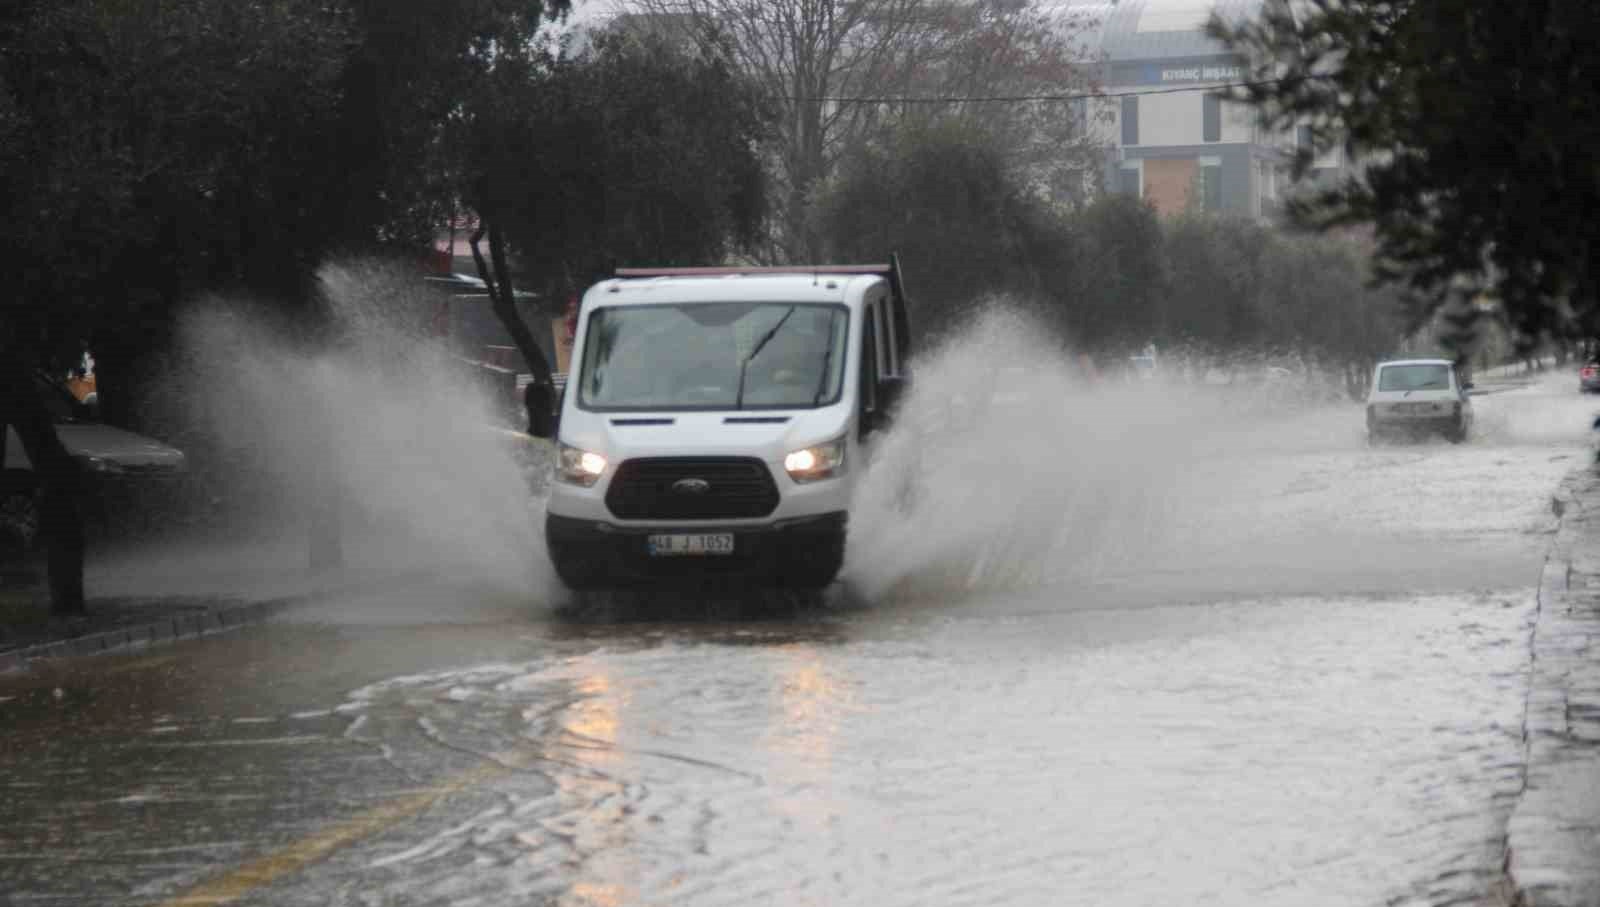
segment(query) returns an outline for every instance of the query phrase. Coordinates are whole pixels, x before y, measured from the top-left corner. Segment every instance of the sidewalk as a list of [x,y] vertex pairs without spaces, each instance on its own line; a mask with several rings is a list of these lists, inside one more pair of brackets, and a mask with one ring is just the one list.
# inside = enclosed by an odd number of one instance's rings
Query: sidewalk
[[0,672],[20,669],[39,659],[94,655],[135,645],[147,645],[210,634],[257,622],[302,598],[289,596],[260,600],[187,596],[90,598],[85,615],[65,618],[50,615],[47,590],[36,584],[22,585],[13,576],[9,585],[0,586]]
[[226,631],[263,620],[293,605],[410,580],[401,565],[387,564],[313,572],[304,568],[304,553],[299,547],[250,544],[231,548],[180,547],[170,551],[159,549],[97,559],[86,568],[87,614],[74,618],[51,617],[41,571],[0,571],[0,672],[20,669],[39,659],[92,655],[136,645],[149,645]]
[[1519,907],[1574,907],[1600,904],[1600,467],[1587,466],[1567,477],[1552,503],[1562,521],[1544,569],[1539,592],[1539,611],[1532,641],[1533,656],[1524,731],[1526,749],[1525,786],[1508,824],[1507,870]]

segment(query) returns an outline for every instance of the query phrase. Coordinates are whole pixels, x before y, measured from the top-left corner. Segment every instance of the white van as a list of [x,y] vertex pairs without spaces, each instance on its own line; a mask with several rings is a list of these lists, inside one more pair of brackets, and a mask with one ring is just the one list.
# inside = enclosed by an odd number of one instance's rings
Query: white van
[[863,443],[885,423],[908,378],[909,318],[897,261],[887,265],[751,268],[624,269],[588,290],[581,304],[569,375],[553,430],[559,451],[545,523],[549,554],[562,581],[579,590],[724,575],[805,591],[832,583],[843,563],[850,505],[863,462]]
[[1441,434],[1454,443],[1459,443],[1467,438],[1472,427],[1473,415],[1469,392],[1473,385],[1461,379],[1452,361],[1445,359],[1412,359],[1382,362],[1377,366],[1367,404],[1366,415],[1369,442],[1376,443],[1396,435]]

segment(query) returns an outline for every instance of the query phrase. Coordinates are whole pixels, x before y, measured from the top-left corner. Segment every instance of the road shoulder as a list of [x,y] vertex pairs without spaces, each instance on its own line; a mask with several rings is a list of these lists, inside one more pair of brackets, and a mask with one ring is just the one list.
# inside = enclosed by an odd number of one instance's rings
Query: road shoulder
[[1515,893],[1515,903],[1524,907],[1561,907],[1600,904],[1600,468],[1587,465],[1567,477],[1551,503],[1561,522],[1545,565],[1539,589],[1539,613],[1532,640],[1532,659],[1524,733],[1526,752],[1526,783],[1510,818],[1507,837],[1507,872]]

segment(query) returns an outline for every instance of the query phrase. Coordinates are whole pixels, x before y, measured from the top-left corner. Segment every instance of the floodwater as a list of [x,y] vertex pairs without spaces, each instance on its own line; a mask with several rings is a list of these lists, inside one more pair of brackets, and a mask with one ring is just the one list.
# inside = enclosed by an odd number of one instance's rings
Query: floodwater
[[[242,633],[1,678],[0,887],[12,903],[385,905],[884,904],[1497,904],[1505,817],[1521,783],[1521,729],[1537,578],[1554,521],[1548,499],[1563,475],[1586,460],[1587,405],[1564,378],[1475,397],[1479,427],[1472,441],[1367,448],[1358,406],[1242,407],[1237,397],[1164,388],[1083,390],[1039,369],[1016,400],[972,402],[983,343],[1026,344],[999,327],[996,334],[934,360],[899,432],[872,468],[920,478],[915,487],[867,497],[854,527],[847,581],[826,606],[759,620],[707,620],[701,604],[573,615],[537,574],[519,591],[509,568],[476,578],[447,564],[498,557],[498,550],[381,549],[329,598]],[[150,563],[97,575],[103,583],[167,582]]]

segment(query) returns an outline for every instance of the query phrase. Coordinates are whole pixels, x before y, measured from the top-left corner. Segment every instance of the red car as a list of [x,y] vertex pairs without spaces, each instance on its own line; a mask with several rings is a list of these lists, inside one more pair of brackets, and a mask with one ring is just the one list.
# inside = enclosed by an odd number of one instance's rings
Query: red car
[[1582,366],[1579,373],[1580,385],[1580,393],[1600,392],[1600,361],[1592,360]]

